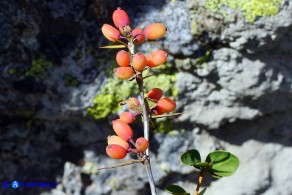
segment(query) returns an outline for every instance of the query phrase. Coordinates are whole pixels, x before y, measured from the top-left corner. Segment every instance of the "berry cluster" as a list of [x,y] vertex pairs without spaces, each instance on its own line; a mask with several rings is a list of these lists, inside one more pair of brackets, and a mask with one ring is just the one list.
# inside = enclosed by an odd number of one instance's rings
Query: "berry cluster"
[[[112,158],[116,159],[120,159],[124,158],[127,154],[128,152],[132,152],[136,153],[140,156],[142,157],[144,152],[145,152],[149,145],[148,141],[143,137],[138,138],[135,143],[133,140],[133,131],[129,124],[133,122],[134,122],[135,118],[137,114],[130,112],[125,112],[121,113],[120,118],[115,120],[112,122],[113,128],[117,136],[115,135],[109,136],[107,140],[108,140],[108,145],[106,148],[106,153]],[[131,146],[132,144],[134,147],[133,149]]]
[[155,102],[155,106],[152,108],[151,109],[151,113],[156,114],[154,115],[159,115],[170,112],[174,111],[176,107],[176,103],[171,99],[167,97],[162,98],[163,94],[163,91],[159,88],[152,88],[147,94],[147,98]]
[[[121,39],[125,39],[129,42],[136,44],[140,44],[147,40],[155,40],[163,37],[167,30],[164,24],[158,23],[149,24],[144,30],[140,28],[136,28],[132,29],[130,26],[130,21],[128,16],[126,12],[120,8],[117,8],[113,13],[112,17],[115,27],[108,24],[104,24],[101,29],[103,34],[109,41],[116,42],[121,42]],[[141,73],[146,68],[152,67],[156,67],[166,62],[167,58],[167,53],[162,50],[158,50],[151,53],[146,57],[145,54],[138,52],[131,56],[130,53],[124,50],[120,50],[116,56],[116,60],[119,67],[114,69],[115,75],[120,79],[126,80],[132,78],[136,74]]]
[[[118,51],[116,55],[116,61],[119,67],[114,69],[114,74],[120,79],[124,80],[136,78],[138,84],[142,82],[143,84],[143,78],[142,74],[145,69],[156,67],[166,62],[167,58],[167,53],[162,50],[157,50],[146,56],[146,55],[140,52],[134,52],[133,45],[141,44],[147,40],[155,40],[164,36],[167,30],[164,24],[160,23],[156,23],[150,24],[143,29],[137,28],[132,29],[130,26],[130,21],[126,12],[120,8],[117,8],[113,13],[112,17],[114,25],[104,24],[101,29],[104,36],[110,41],[122,44],[120,48],[128,48],[130,52],[123,50]],[[139,157],[143,157],[149,145],[148,140],[143,137],[138,138],[134,143],[133,136],[133,131],[129,124],[133,122],[138,115],[142,115],[143,109],[145,115],[145,105],[143,102],[143,108],[138,99],[134,97],[122,101],[122,104],[127,104],[131,112],[125,112],[121,113],[120,118],[115,120],[112,122],[113,128],[116,134],[108,137],[108,145],[106,148],[106,152],[111,158],[118,159],[122,159],[130,152],[136,153]],[[153,106],[147,110],[147,116],[155,115],[159,115],[173,111],[176,107],[176,103],[168,97],[163,97],[163,91],[158,88],[152,88],[147,94],[145,101],[150,100]],[[127,43],[123,42],[125,39]]]

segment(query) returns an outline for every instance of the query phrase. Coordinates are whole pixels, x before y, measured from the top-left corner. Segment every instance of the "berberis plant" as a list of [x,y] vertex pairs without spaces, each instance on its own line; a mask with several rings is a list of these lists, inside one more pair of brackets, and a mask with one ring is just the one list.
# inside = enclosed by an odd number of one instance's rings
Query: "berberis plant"
[[[175,101],[168,97],[163,97],[163,90],[154,86],[146,94],[143,82],[147,77],[147,79],[153,75],[145,75],[145,70],[157,67],[165,63],[167,59],[167,52],[160,50],[154,51],[147,56],[140,52],[136,52],[136,46],[143,43],[148,40],[153,41],[163,37],[167,31],[166,25],[159,23],[154,23],[150,24],[143,29],[130,27],[130,20],[127,13],[119,7],[113,13],[112,17],[115,27],[109,24],[104,24],[101,29],[103,34],[108,40],[118,44],[100,47],[103,48],[128,49],[118,51],[116,55],[116,61],[119,66],[113,70],[116,77],[123,80],[136,81],[139,89],[139,99],[135,97],[131,97],[121,102],[122,105],[128,105],[129,111],[121,113],[119,118],[112,122],[113,129],[116,134],[108,137],[108,145],[105,152],[113,159],[124,159],[128,153],[137,153],[137,159],[128,161],[111,166],[99,169],[105,169],[128,165],[136,163],[142,163],[147,171],[149,181],[152,195],[156,195],[156,191],[151,169],[150,159],[148,147],[149,147],[149,129],[151,124],[151,120],[155,118],[166,117],[178,115],[181,113],[172,113],[176,107]],[[192,166],[200,170],[200,174],[195,193],[202,195],[205,191],[205,189],[199,193],[199,189],[201,185],[205,172],[211,173],[215,178],[232,175],[238,167],[239,163],[238,158],[232,154],[224,151],[215,151],[209,154],[204,162],[201,162],[201,158],[199,152],[193,149],[182,153],[181,160],[184,164]],[[141,117],[144,129],[144,136],[134,140],[134,134],[130,125],[137,117]],[[166,186],[166,191],[172,194],[189,194],[182,187],[175,185]]]

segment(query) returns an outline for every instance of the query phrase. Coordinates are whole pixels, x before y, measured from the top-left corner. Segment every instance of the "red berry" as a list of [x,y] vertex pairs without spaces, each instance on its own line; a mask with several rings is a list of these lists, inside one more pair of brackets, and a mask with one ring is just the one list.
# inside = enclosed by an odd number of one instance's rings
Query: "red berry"
[[131,78],[134,74],[133,69],[130,67],[120,67],[116,68],[113,70],[115,74],[119,79],[126,80]]
[[121,146],[116,144],[110,144],[112,145],[108,145],[106,148],[106,152],[111,158],[116,159],[121,159],[125,158],[127,154],[127,150]]
[[119,66],[124,67],[128,67],[130,63],[130,57],[129,53],[124,50],[120,50],[117,54],[116,56],[116,60]]
[[155,51],[149,54],[147,58],[147,65],[150,67],[155,67],[160,65],[166,62],[167,58],[167,53],[165,51],[161,50],[156,50],[158,51]]
[[122,146],[125,150],[128,150],[129,148],[129,144],[121,138],[115,135],[110,135],[112,136],[108,136],[107,141],[109,146],[110,145],[114,144]]
[[130,126],[125,122],[120,119],[119,119],[112,121],[113,127],[113,128],[116,134],[121,138],[126,141],[127,141],[133,137],[133,132]]
[[144,30],[144,32],[143,30],[146,39],[151,40],[159,39],[159,38],[163,37],[167,30],[166,26],[164,24],[160,23],[155,23],[148,25]]
[[125,122],[129,124],[133,122],[134,122],[135,118],[133,113],[129,112],[122,112],[120,116],[120,119]]
[[151,89],[147,94],[147,97],[151,99],[158,100],[163,96],[163,91],[159,88],[155,88]]
[[134,43],[139,44],[143,43],[145,39],[145,35],[143,33],[143,29],[139,28],[134,28],[132,31],[132,35],[135,37],[134,42]]
[[113,12],[112,18],[114,23],[117,28],[121,27],[121,28],[125,26],[125,25],[129,25],[130,23],[130,21],[127,13],[119,7],[118,9]]
[[135,145],[136,149],[140,152],[145,152],[147,149],[149,145],[149,142],[143,137],[141,137],[137,139]]
[[136,53],[133,57],[132,61],[132,65],[134,68],[136,70],[140,72],[142,72],[147,64],[147,58],[143,55],[145,54],[140,53]]
[[120,37],[120,33],[117,29],[112,26],[108,24],[105,24],[101,27],[103,28],[101,29],[103,34],[109,41],[116,42],[116,39],[117,41]]
[[171,99],[166,97],[167,98],[163,98],[159,100],[158,101],[155,108],[158,113],[161,114],[171,112],[174,110],[175,110],[176,106],[176,103],[172,100]]

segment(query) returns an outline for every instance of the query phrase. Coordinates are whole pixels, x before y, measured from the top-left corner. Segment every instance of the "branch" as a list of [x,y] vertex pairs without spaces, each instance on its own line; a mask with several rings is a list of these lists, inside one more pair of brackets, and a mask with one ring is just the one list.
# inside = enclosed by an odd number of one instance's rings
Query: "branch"
[[97,170],[101,170],[115,168],[129,165],[139,163],[145,164],[143,163],[145,160],[145,158],[141,158],[143,159],[135,160],[131,160],[116,164],[109,166],[110,167],[97,168]]
[[[140,95],[142,100],[141,101],[143,119],[144,133],[144,138],[149,141],[149,113],[146,106],[144,94],[144,90],[143,79],[142,73],[138,73],[137,75],[136,73],[136,81],[139,87]],[[149,150],[147,149],[145,153],[145,160],[143,163],[147,173],[152,195],[156,195],[156,191],[153,177],[151,169],[151,166],[149,154]],[[128,48],[132,56],[135,54],[135,46],[132,39],[128,43]]]
[[198,180],[196,189],[195,194],[196,195],[200,194],[199,193],[199,190],[203,180],[204,176],[204,170],[201,170]]

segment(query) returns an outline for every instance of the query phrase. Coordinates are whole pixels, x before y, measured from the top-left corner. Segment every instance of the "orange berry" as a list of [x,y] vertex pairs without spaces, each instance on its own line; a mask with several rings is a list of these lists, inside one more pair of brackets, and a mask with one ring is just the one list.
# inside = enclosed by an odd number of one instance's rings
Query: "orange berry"
[[130,21],[127,13],[119,7],[113,12],[112,18],[114,23],[117,28],[122,27],[126,26],[124,25],[129,25],[130,23]]
[[115,135],[110,135],[112,136],[108,136],[107,141],[108,145],[114,144],[122,146],[125,150],[128,150],[129,148],[129,144],[121,138]]
[[147,58],[147,65],[150,67],[155,67],[160,65],[166,62],[167,58],[167,53],[165,51],[161,50],[156,50],[158,51],[155,51],[149,54]]
[[119,79],[126,80],[131,78],[134,74],[133,69],[130,67],[120,67],[116,68],[113,70],[115,74]]
[[133,113],[129,112],[122,112],[120,116],[120,119],[125,122],[129,124],[133,122],[134,122],[135,118]]
[[149,145],[149,142],[143,137],[141,137],[137,139],[135,145],[136,149],[140,152],[145,152],[147,149]]
[[117,54],[116,56],[116,60],[119,66],[124,67],[128,67],[130,63],[130,57],[129,53],[124,50],[120,50]]
[[158,100],[163,96],[163,91],[159,88],[155,88],[151,89],[147,94],[147,97],[151,99]]
[[125,158],[127,154],[127,150],[121,146],[116,144],[110,144],[112,145],[108,145],[106,148],[106,152],[111,158],[116,159],[121,159]]
[[118,30],[112,26],[108,24],[104,24],[101,29],[103,34],[109,41],[116,42],[116,39],[117,41],[120,37],[120,34],[119,30]]
[[159,114],[161,114],[171,112],[174,110],[175,110],[176,107],[176,103],[172,100],[171,99],[166,97],[167,98],[163,98],[159,100],[158,101],[155,108]]
[[143,29],[139,28],[134,28],[132,31],[132,35],[135,37],[134,42],[134,43],[139,44],[143,43],[145,39],[145,35],[143,33]]
[[116,134],[125,141],[127,141],[133,137],[133,132],[130,126],[125,122],[120,119],[117,119],[112,122],[113,126],[113,128]]
[[136,53],[133,57],[132,61],[132,65],[134,68],[136,70],[140,72],[142,72],[147,64],[147,58],[143,55],[145,54],[140,53]]
[[167,30],[166,26],[164,24],[160,23],[154,23],[149,25],[144,29],[143,33],[144,31],[145,38],[149,40],[153,40],[158,39],[164,36]]

